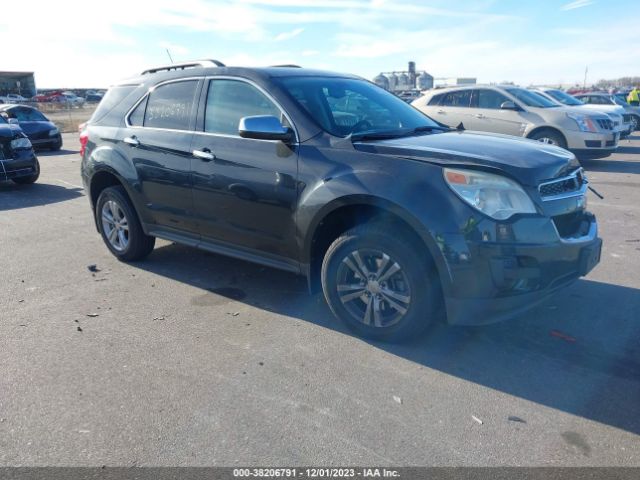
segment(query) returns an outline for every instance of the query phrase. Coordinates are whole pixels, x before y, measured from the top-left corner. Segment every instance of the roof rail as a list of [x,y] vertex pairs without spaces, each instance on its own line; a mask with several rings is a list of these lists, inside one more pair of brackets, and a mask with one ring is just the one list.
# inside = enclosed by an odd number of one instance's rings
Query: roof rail
[[169,64],[145,70],[141,74],[143,75],[155,73],[162,71],[168,71],[175,70],[198,67],[226,67],[223,63],[217,60],[209,59],[203,59],[189,62]]
[[301,66],[294,64],[281,64],[279,65],[273,65],[270,67],[275,68],[302,68]]

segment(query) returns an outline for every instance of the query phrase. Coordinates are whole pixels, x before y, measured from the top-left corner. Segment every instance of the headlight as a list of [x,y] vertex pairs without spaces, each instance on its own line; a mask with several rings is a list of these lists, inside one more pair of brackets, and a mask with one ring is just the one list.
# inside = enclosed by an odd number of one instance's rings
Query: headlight
[[585,115],[572,113],[567,113],[567,116],[576,122],[580,130],[584,132],[597,132],[597,128],[591,118]]
[[24,137],[20,138],[17,138],[13,140],[12,140],[10,144],[12,149],[23,149],[30,148],[33,146],[32,145],[28,138]]
[[49,136],[55,136],[59,134],[59,130],[56,128],[53,129],[49,131]]
[[452,169],[444,168],[444,175],[445,181],[460,198],[479,211],[497,220],[504,220],[518,213],[536,213],[536,209],[530,197],[518,183],[502,176],[479,171]]

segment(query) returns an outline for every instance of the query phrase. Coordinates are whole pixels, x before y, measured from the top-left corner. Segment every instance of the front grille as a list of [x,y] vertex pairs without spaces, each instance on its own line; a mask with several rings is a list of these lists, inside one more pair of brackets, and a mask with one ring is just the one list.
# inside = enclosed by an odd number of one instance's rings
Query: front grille
[[612,130],[613,128],[613,122],[609,119],[596,119],[597,123],[601,129],[606,130]]
[[598,148],[601,146],[601,142],[600,141],[592,140],[585,140],[585,146],[589,148]]
[[616,144],[615,140],[608,140],[610,141],[606,141],[606,147],[612,147],[616,145]]
[[540,194],[543,200],[547,197],[552,197],[566,194],[578,191],[586,181],[582,168],[579,168],[573,172],[568,176],[540,184],[539,189]]
[[628,123],[632,122],[632,118],[631,114],[623,114],[623,121],[624,123]]

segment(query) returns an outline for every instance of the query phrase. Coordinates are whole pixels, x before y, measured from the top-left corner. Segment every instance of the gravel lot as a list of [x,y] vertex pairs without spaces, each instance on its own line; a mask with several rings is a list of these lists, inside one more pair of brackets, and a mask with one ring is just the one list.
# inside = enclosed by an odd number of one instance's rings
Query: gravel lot
[[[400,346],[372,343],[351,336],[332,316],[320,295],[309,297],[303,278],[161,241],[147,261],[127,266],[111,257],[93,225],[88,202],[81,188],[77,135],[65,135],[65,150],[56,154],[41,152],[42,175],[38,184],[26,187],[0,183],[0,465],[166,466],[171,465],[451,465],[640,466],[640,135],[624,142],[614,157],[584,163],[591,182],[606,198],[589,197],[590,209],[598,215],[604,246],[602,262],[591,274],[516,321],[478,328],[437,328],[427,339]],[[100,270],[94,274],[86,268],[93,263]]]

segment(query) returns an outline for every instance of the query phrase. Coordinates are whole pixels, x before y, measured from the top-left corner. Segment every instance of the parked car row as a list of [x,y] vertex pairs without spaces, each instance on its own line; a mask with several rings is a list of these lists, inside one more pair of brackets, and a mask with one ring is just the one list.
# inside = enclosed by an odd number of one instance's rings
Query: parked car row
[[30,98],[27,98],[21,95],[12,93],[5,95],[0,95],[0,104],[17,104],[31,102],[42,102],[63,103],[72,106],[81,106],[85,104],[85,102],[89,103],[93,102],[95,103],[101,101],[104,93],[99,91],[89,90],[85,93],[85,97],[78,96],[74,92],[66,91],[55,91],[36,95]]
[[498,86],[486,86],[472,85],[433,90],[412,102],[413,106],[437,121],[450,127],[522,137],[555,145],[569,150],[581,158],[600,158],[608,156],[617,149],[619,140],[638,128],[640,117],[640,109],[618,100],[616,96],[602,93],[592,94],[581,94],[575,97],[556,89],[528,89],[510,85]]

